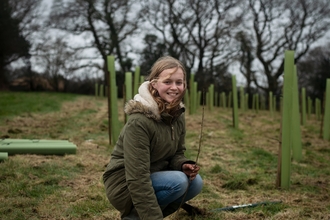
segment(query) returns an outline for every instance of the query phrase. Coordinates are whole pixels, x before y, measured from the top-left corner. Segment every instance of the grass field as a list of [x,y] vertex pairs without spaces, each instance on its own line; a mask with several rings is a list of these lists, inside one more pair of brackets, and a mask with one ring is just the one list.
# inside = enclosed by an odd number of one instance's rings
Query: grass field
[[[67,94],[47,93],[14,93],[0,92],[0,138],[48,139],[68,140],[77,145],[77,154],[61,156],[47,155],[10,155],[8,159],[0,163],[0,219],[98,219],[120,219],[118,213],[107,200],[101,178],[113,147],[109,145],[108,129],[107,102],[105,98]],[[201,167],[200,173],[205,182],[202,193],[188,203],[203,209],[207,212],[205,216],[198,216],[194,219],[330,219],[330,142],[320,139],[320,122],[312,116],[301,129],[302,135],[303,159],[299,162],[292,161],[291,174],[291,185],[289,190],[277,189],[275,185],[276,179],[280,129],[280,113],[271,116],[268,111],[260,111],[257,115],[254,111],[239,112],[239,130],[232,129],[231,109],[216,108],[211,112],[205,108],[204,128],[201,152],[198,162]],[[187,135],[186,140],[187,149],[186,156],[195,161],[198,149],[202,107],[195,115],[186,114]],[[281,201],[281,203],[251,208],[242,208],[235,211],[216,211],[217,208],[235,205],[254,203],[266,201]],[[192,219],[182,210],[166,219]],[[120,120],[123,126],[123,100],[119,101]]]

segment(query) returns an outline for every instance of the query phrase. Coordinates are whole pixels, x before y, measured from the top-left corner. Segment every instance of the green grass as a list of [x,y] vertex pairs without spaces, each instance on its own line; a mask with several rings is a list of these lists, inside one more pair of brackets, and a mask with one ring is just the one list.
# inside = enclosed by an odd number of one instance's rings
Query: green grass
[[242,158],[242,166],[252,166],[257,167],[264,170],[270,167],[276,167],[277,159],[278,158],[274,155],[263,149],[257,148],[251,148],[248,153],[242,153],[242,154],[238,152],[238,153]]
[[20,115],[24,113],[44,113],[52,111],[59,111],[61,108],[61,104],[65,101],[72,101],[76,99],[78,95],[62,93],[48,93],[32,92],[28,93],[18,92],[5,92],[1,91],[0,94],[0,120],[4,117]]
[[43,205],[43,201],[50,195],[55,194],[61,190],[68,190],[68,188],[59,184],[63,181],[73,179],[83,170],[77,166],[72,166],[67,162],[63,161],[60,163],[56,163],[51,161],[31,166],[28,161],[20,156],[18,156],[5,161],[1,164],[0,175],[0,187],[1,195],[0,199],[1,205],[0,210],[0,214],[5,215],[7,219],[26,219],[30,216],[36,216],[36,207]]
[[53,163],[43,163],[38,165],[32,166],[23,159],[22,158],[18,158],[14,160],[8,160],[3,162],[2,166],[6,167],[6,169],[0,169],[0,183],[9,183],[7,184],[1,184],[0,187],[3,196],[15,196],[36,197],[40,198],[45,194],[50,194],[57,190],[60,186],[58,185],[61,180],[71,178],[82,170],[78,166],[72,167],[66,162],[62,162],[61,164]]
[[244,134],[242,130],[233,128],[233,127],[230,126],[228,127],[230,132],[229,133],[233,138],[233,139],[237,141],[238,140],[243,140],[244,138]]
[[[68,94],[50,93],[14,93],[6,92],[0,94],[0,135],[6,135],[12,138],[53,139],[67,139],[77,145],[77,153],[73,155],[58,156],[46,155],[10,155],[8,160],[0,163],[0,219],[3,215],[8,219],[68,219],[72,220],[83,219],[118,219],[118,213],[106,198],[102,178],[105,167],[109,160],[113,146],[108,143],[108,120],[106,99]],[[195,220],[239,219],[328,219],[330,209],[328,192],[330,168],[329,142],[319,139],[319,122],[308,121],[308,125],[302,128],[303,157],[301,161],[293,161],[291,168],[291,185],[289,190],[276,189],[275,184],[277,171],[279,126],[280,120],[277,112],[272,118],[266,110],[256,114],[248,111],[239,114],[239,129],[232,129],[231,110],[215,108],[213,112],[205,111],[203,140],[198,162],[201,167],[200,174],[204,180],[203,192],[192,200],[191,204],[208,211],[207,216],[197,216]],[[201,109],[194,115],[186,115],[187,130],[186,141],[186,156],[195,161],[198,149],[201,117]],[[281,204],[238,209],[233,212],[210,212],[214,209],[234,205],[282,200]],[[119,109],[120,127],[123,126],[122,100],[119,100]],[[179,219],[185,220],[192,219],[180,210]],[[170,217],[165,220],[171,220],[175,217]]]
[[107,211],[109,208],[109,202],[106,200],[100,195],[94,197],[88,198],[70,207],[66,212],[68,217],[73,217],[80,218],[78,217],[82,216],[85,218],[92,218],[96,216],[100,215],[100,213]]

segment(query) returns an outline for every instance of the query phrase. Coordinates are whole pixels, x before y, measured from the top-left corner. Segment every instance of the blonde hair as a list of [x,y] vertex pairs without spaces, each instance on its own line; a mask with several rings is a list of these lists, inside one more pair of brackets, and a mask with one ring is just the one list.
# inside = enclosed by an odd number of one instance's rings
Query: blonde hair
[[179,98],[175,99],[173,102],[169,103],[165,102],[159,95],[157,90],[153,87],[151,83],[149,85],[149,90],[152,96],[156,102],[158,106],[160,113],[165,112],[171,113],[178,109],[184,95],[186,88],[186,72],[183,64],[178,60],[170,56],[166,56],[159,58],[153,65],[150,74],[147,79],[151,82],[157,81],[159,76],[164,70],[171,69],[175,68],[175,69],[170,75],[174,73],[178,68],[182,69],[183,73],[184,81],[183,80],[184,87],[184,91]]

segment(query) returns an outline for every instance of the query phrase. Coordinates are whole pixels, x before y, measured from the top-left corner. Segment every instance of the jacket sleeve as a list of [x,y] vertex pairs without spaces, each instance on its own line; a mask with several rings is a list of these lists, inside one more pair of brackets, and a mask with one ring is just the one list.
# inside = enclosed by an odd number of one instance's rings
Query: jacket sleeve
[[180,131],[179,141],[177,146],[177,150],[175,154],[171,159],[170,162],[169,167],[174,170],[182,170],[182,165],[185,163],[189,163],[194,164],[195,162],[186,158],[184,155],[185,150],[186,152],[185,141],[186,130],[185,127],[185,120],[184,115],[181,115],[179,118],[177,123],[178,123],[177,127]]
[[127,184],[134,206],[138,213],[141,219],[154,220],[163,219],[163,215],[156,198],[150,177],[150,146],[151,129],[148,129],[148,124],[142,119],[130,118],[127,124],[126,131],[123,142],[124,150],[124,158],[125,172]]

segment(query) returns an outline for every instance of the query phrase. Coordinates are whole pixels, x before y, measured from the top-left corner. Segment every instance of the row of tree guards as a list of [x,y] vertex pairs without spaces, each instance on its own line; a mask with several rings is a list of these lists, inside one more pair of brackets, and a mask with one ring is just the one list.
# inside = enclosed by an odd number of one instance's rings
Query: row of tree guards
[[[320,99],[316,98],[314,104],[310,97],[306,97],[306,89],[301,87],[301,125],[306,125],[306,119],[312,118],[313,112],[318,120],[322,120],[322,108]],[[258,94],[254,94],[252,98],[252,105],[251,109],[257,113],[261,110],[269,110],[272,117],[274,114],[277,110],[277,104],[279,100],[279,107],[278,109],[280,113],[282,110],[282,99],[278,100],[277,99],[273,92],[269,92],[268,100],[268,104],[266,104],[266,99]],[[226,108],[232,108],[234,104],[232,101],[232,91],[227,96],[224,92],[220,93],[214,92],[214,85],[211,84],[208,91],[211,94],[206,96],[209,109],[212,110],[214,106]],[[201,91],[197,91],[197,82],[190,83],[191,92],[185,94],[184,102],[189,111],[190,114],[196,113],[199,105],[199,100],[201,100]],[[248,101],[249,99],[249,94],[245,93],[242,85],[237,92],[239,100],[237,104],[239,109],[244,112],[249,109]],[[95,97],[107,97],[108,92],[108,88],[102,84],[95,83]],[[125,101],[131,99],[132,95],[132,87],[128,87],[126,93]],[[128,84],[132,83],[132,74],[128,71],[125,76]],[[144,76],[140,76],[140,83],[144,82]],[[236,79],[234,75],[232,81],[236,86]],[[194,79],[194,75],[191,75],[191,81],[195,80]],[[189,94],[193,96],[189,99]]]
[[[299,162],[302,157],[302,146],[300,126],[306,124],[306,118],[311,117],[313,107],[311,98],[307,97],[304,88],[301,89],[300,100],[299,95],[296,67],[294,63],[294,51],[285,51],[285,58],[283,92],[279,108],[282,116],[281,123],[281,143],[279,147],[278,169],[276,183],[277,187],[285,189],[290,188],[291,158]],[[239,122],[238,111],[246,111],[248,108],[248,94],[244,94],[243,87],[237,88],[236,75],[232,75],[232,90],[228,95],[215,93],[213,84],[211,84],[205,93],[207,107],[209,111],[213,111],[215,105],[216,106],[227,108],[231,108],[233,112],[232,117],[234,128],[239,129]],[[109,118],[109,143],[113,145],[116,143],[120,130],[118,115],[118,102],[114,56],[108,56],[107,63],[109,74],[109,81],[110,88],[95,84],[95,96],[101,97],[108,96]],[[315,99],[314,112],[318,120],[321,120],[321,135],[324,140],[330,140],[330,79],[328,79],[326,89],[326,97],[324,101],[324,110],[322,115],[321,100]],[[195,114],[201,103],[202,96],[202,92],[197,90],[197,82],[194,81],[194,74],[190,75],[189,86],[184,98],[184,103],[190,114]],[[136,67],[134,75],[132,72],[125,72],[124,102],[131,99],[138,91],[139,85],[144,81],[144,77],[140,75],[140,68]],[[259,109],[266,110],[265,99],[261,100],[259,94],[253,95],[252,110],[258,113]],[[270,92],[269,94],[268,109],[272,116],[276,110],[276,97]]]

